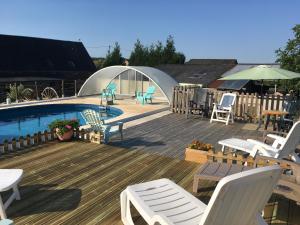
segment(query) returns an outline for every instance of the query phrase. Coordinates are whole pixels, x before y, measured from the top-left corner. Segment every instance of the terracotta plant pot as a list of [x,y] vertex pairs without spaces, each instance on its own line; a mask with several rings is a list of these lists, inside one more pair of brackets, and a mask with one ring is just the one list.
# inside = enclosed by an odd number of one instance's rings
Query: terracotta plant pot
[[58,134],[59,129],[56,129],[56,134],[59,140],[64,141],[70,140],[73,136],[74,131],[72,130],[69,131],[64,133],[63,135]]
[[194,149],[186,148],[185,153],[185,159],[186,161],[190,161],[200,163],[206,163],[208,159],[207,160],[207,156],[208,152],[206,151]]

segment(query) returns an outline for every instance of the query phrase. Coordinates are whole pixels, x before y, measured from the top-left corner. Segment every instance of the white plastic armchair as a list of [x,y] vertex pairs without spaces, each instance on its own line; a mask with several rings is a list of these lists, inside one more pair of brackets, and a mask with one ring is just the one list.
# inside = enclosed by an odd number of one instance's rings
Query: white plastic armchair
[[227,124],[225,125],[228,125],[231,119],[232,124],[234,121],[234,116],[233,107],[235,103],[236,98],[236,94],[232,93],[225,93],[224,95],[223,93],[221,100],[219,104],[213,104],[213,110],[210,121],[211,123],[214,121],[223,122]]
[[238,225],[245,224],[249,225],[260,224],[266,224],[260,214],[267,202],[281,174],[281,168],[278,165],[274,166],[264,167],[254,169],[228,176],[222,179],[218,184],[208,204],[205,204],[179,186],[167,179],[161,179],[129,186],[121,193],[121,218],[124,225],[134,225],[130,211],[131,204],[133,205],[148,224],[153,225],[158,223],[164,225]]
[[286,141],[286,137],[284,137],[274,134],[267,134],[267,137],[273,140],[272,146],[276,148],[280,148],[281,144],[282,146]]
[[14,200],[20,200],[20,194],[18,189],[18,185],[22,178],[23,174],[23,170],[21,169],[0,169],[0,192],[4,192],[9,190],[12,189],[13,191],[9,198],[4,203],[3,201],[0,194],[0,215],[1,219],[5,219],[7,218],[6,214],[6,210],[13,201]]
[[274,137],[274,140],[271,146],[261,141],[250,139],[245,140],[237,138],[233,138],[222,140],[218,142],[222,147],[222,151],[224,151],[226,146],[227,147],[237,150],[240,150],[249,153],[254,158],[257,154],[263,156],[281,159],[286,157],[290,157],[295,162],[300,162],[300,158],[295,152],[296,149],[300,142],[300,120],[296,123],[295,123],[285,138],[281,137]]
[[285,138],[280,136],[273,135],[271,136],[274,140],[273,144],[271,146],[266,144],[263,142],[255,140],[250,139],[246,140],[256,145],[260,146],[268,151],[268,154],[263,154],[265,153],[260,152],[261,155],[266,156],[277,158],[281,158],[286,157],[290,155],[294,157],[294,161],[299,161],[298,157],[295,153],[295,151],[297,147],[300,142],[300,121],[299,121],[294,124]]

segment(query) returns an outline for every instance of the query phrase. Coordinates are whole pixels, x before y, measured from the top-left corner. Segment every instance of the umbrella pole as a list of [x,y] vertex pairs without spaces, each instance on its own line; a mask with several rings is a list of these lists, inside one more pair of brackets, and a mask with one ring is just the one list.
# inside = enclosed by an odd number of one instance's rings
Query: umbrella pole
[[261,86],[260,95],[261,93],[260,102],[259,117],[259,124],[257,130],[259,130],[262,124],[262,113],[263,99],[263,80],[261,80]]

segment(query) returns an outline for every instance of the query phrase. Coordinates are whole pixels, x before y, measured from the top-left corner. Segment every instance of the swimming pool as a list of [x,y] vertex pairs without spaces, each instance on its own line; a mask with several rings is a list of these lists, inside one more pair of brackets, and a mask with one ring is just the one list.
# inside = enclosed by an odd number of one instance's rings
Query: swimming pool
[[92,109],[99,112],[101,117],[106,120],[123,114],[121,110],[116,108],[110,107],[109,110],[105,111],[104,108],[97,105],[89,104],[48,104],[46,105],[39,105],[22,107],[5,109],[0,110],[0,144],[6,139],[10,140],[13,138],[17,138],[20,136],[25,136],[29,133],[31,135],[40,131],[42,132],[48,129],[48,124],[57,119],[79,119],[81,126],[86,124],[81,112],[86,109]]

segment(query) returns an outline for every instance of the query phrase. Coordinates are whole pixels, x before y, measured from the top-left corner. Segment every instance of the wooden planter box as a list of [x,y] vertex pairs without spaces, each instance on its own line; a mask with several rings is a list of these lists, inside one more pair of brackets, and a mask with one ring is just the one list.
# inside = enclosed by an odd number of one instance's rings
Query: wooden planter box
[[186,148],[185,153],[185,159],[186,161],[190,161],[200,163],[206,163],[208,160],[208,156],[207,158],[208,152],[208,151],[197,150],[195,149]]

